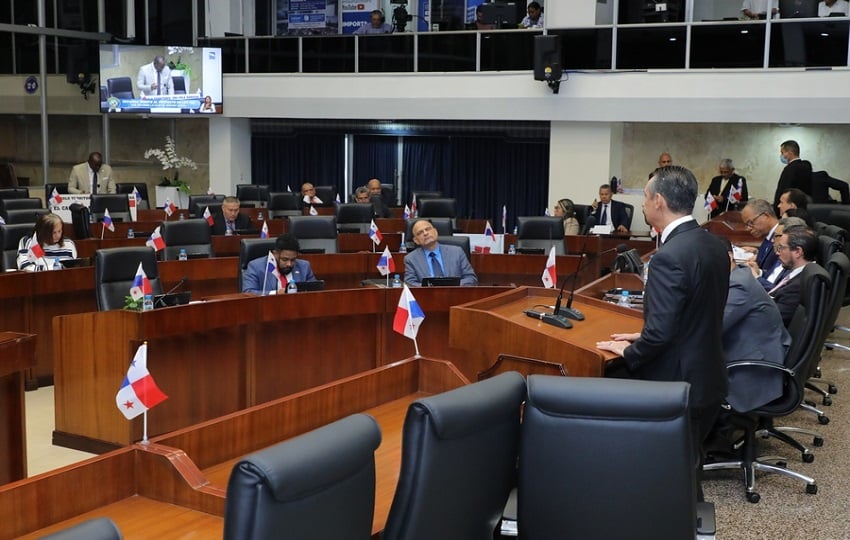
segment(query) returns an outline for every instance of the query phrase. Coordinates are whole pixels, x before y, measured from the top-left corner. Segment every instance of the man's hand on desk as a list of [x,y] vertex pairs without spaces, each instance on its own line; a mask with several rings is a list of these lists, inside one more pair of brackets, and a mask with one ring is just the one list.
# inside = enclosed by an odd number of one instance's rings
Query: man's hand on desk
[[611,352],[612,352],[622,357],[624,351],[631,343],[640,337],[640,333],[630,333],[626,334],[611,334],[611,341],[601,341],[596,344],[597,348]]

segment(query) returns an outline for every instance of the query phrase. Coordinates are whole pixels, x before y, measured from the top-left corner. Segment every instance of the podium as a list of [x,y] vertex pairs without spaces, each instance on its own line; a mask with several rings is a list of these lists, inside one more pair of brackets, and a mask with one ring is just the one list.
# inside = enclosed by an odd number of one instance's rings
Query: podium
[[24,394],[24,370],[33,367],[35,359],[35,335],[10,332],[0,332],[0,410],[4,411],[0,419],[0,480],[0,485],[27,477],[26,449],[26,436]]

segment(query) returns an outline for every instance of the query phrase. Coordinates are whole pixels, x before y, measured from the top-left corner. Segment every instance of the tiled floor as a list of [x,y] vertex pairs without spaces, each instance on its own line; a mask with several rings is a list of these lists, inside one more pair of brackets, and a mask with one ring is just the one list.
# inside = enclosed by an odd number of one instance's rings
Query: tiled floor
[[52,434],[54,427],[54,399],[53,386],[39,388],[37,391],[26,392],[27,455],[28,463],[28,476],[32,476],[92,457],[95,454],[91,454],[52,445]]

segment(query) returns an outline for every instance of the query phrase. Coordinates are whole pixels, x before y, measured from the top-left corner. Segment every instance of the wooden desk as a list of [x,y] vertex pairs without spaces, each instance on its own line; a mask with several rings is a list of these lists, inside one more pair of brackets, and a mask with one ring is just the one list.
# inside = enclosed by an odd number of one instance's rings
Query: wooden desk
[[83,462],[0,488],[0,539],[33,538],[68,527],[91,517],[106,516],[114,520],[127,540],[153,537],[165,539],[184,538],[187,533],[202,538],[221,538],[226,485],[230,465],[243,456],[357,412],[367,412],[375,417],[381,427],[382,441],[376,453],[376,501],[373,525],[373,539],[383,530],[399,474],[402,427],[407,404],[418,397],[450,390],[469,383],[450,363],[419,358],[403,360],[325,385],[154,438],[149,445],[128,446]]
[[24,391],[24,371],[34,365],[36,336],[12,332],[0,332],[0,412],[0,484],[2,484],[25,478],[27,474],[25,406]]

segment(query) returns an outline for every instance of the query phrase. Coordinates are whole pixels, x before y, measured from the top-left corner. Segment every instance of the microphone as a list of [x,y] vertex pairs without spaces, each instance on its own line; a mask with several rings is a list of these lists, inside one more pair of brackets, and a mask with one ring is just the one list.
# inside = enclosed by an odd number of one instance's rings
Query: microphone
[[184,276],[178,281],[179,282],[164,294],[165,295],[160,296],[157,303],[162,307],[165,307],[166,305],[164,298],[173,293],[178,289],[184,285],[188,280],[188,276]]
[[[585,320],[585,316],[578,309],[572,308],[573,301],[579,273],[586,266],[589,261],[585,259],[586,255],[585,251],[587,235],[585,235],[585,241],[583,245],[581,254],[582,260],[576,271],[564,278],[560,291],[553,309],[553,313],[559,315],[575,320],[581,321]],[[564,291],[567,281],[571,277],[573,277],[573,282],[568,300],[565,307],[561,307]],[[615,251],[622,253],[629,249],[626,244],[619,244],[617,247],[605,250],[596,255],[600,257],[605,254]]]
[[568,329],[573,327],[572,323],[565,317],[555,314],[549,314],[529,309],[530,310],[525,310],[525,314],[530,317],[538,319],[543,322],[558,327]]

